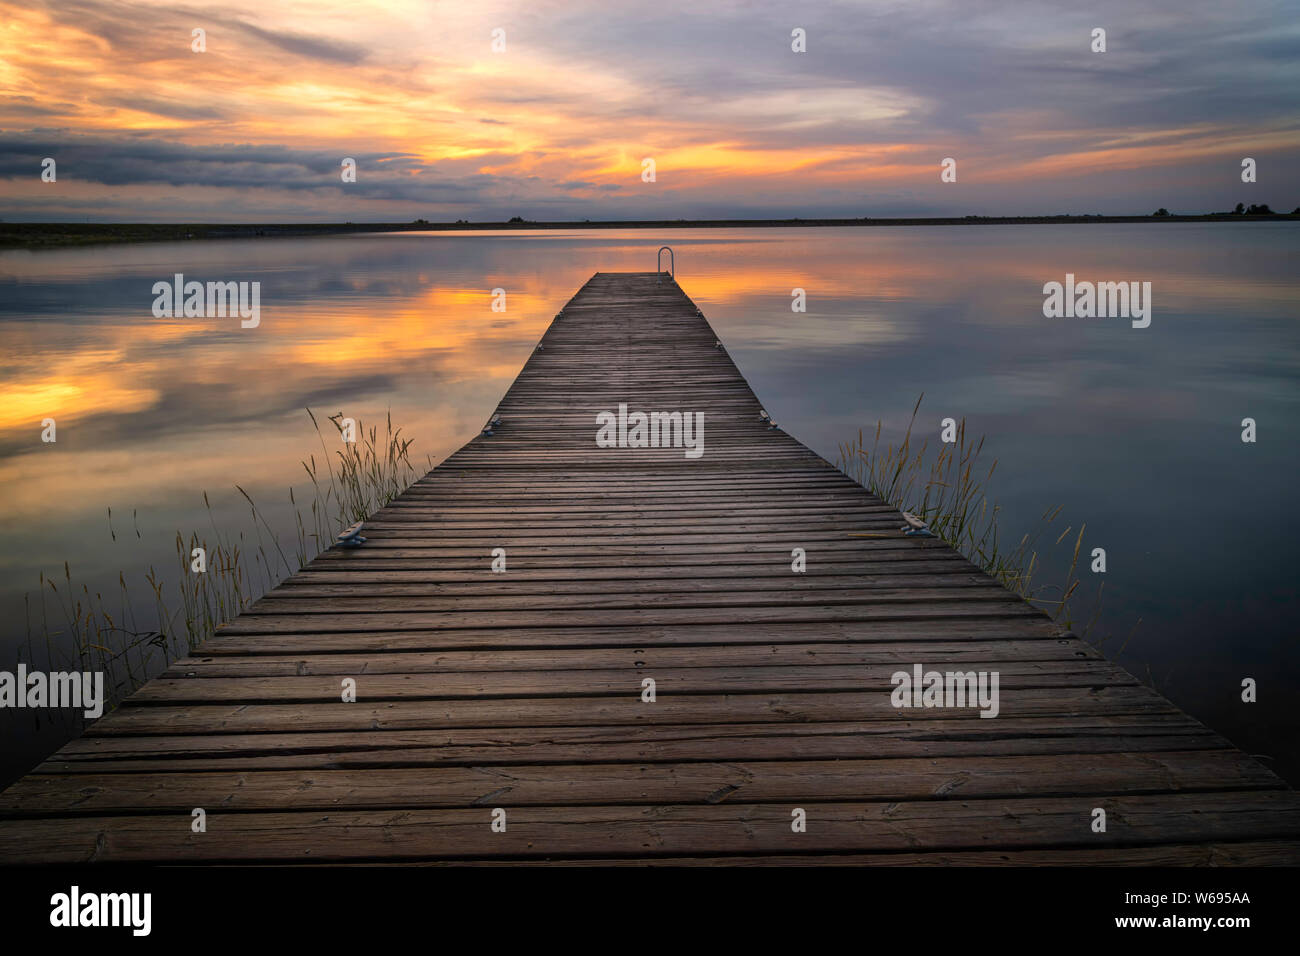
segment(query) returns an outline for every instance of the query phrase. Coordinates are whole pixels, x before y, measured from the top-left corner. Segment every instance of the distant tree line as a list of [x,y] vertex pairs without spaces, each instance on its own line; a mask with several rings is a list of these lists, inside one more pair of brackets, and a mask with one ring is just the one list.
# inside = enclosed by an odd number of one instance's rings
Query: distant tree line
[[[1277,215],[1267,204],[1252,204],[1248,206],[1239,202],[1234,209],[1229,212],[1218,213],[1214,215]],[[1154,217],[1166,217],[1172,215],[1166,208],[1162,207],[1150,215]],[[1300,207],[1297,207],[1290,215],[1300,215]]]

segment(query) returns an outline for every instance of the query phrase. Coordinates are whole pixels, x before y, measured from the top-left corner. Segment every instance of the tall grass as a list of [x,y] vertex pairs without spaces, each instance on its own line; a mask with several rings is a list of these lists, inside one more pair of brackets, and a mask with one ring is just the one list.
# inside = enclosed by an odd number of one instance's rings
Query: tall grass
[[[117,590],[109,598],[75,582],[70,563],[65,562],[59,579],[40,572],[38,600],[27,599],[27,657],[34,662],[38,642],[43,644],[47,666],[103,672],[110,705],[117,702],[175,658],[191,652],[261,596],[329,547],[340,530],[386,506],[420,475],[410,459],[411,439],[404,438],[387,415],[385,433],[356,422],[356,440],[331,453],[319,419],[307,409],[323,451],[319,461],[314,453],[301,462],[311,481],[312,497],[303,510],[291,486],[288,497],[296,519],[296,540],[290,555],[249,494],[239,485],[234,486],[250,507],[247,527],[222,527],[216,519],[206,490],[202,493],[208,528],[175,533],[176,565],[171,575],[160,574],[153,565],[132,588],[125,572],[119,572]],[[206,556],[206,572],[196,572],[194,550],[202,548]],[[339,440],[343,434],[342,414],[328,417]],[[116,541],[112,510],[108,509],[109,535]],[[152,609],[145,624],[137,618],[143,606]],[[137,539],[143,538],[133,511],[133,529]]]
[[[939,442],[932,451],[928,438],[917,442],[912,433],[924,394],[920,395],[901,441],[881,447],[882,423],[878,423],[869,449],[860,430],[856,440],[840,445],[838,467],[883,500],[924,520],[932,532],[1014,593],[1047,612],[1067,629],[1075,629],[1072,611],[1080,584],[1078,565],[1086,525],[1081,525],[1074,537],[1072,554],[1060,583],[1041,583],[1040,541],[1055,534],[1054,547],[1069,539],[1074,530],[1070,525],[1056,533],[1061,506],[1046,510],[1034,528],[1015,542],[1002,541],[999,524],[1000,508],[986,492],[997,466],[996,458],[986,465],[982,458],[985,438],[969,439],[964,418],[957,426],[955,443]],[[1092,614],[1079,632],[1086,636],[1100,612],[1100,588]]]

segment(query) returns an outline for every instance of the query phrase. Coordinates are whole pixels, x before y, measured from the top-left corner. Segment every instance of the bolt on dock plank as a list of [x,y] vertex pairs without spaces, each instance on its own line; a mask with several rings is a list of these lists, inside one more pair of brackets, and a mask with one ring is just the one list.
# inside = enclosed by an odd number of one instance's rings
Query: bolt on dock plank
[[[784,432],[760,420],[760,404],[694,304],[666,274],[595,274],[553,322],[497,409],[502,424],[468,443],[367,522],[363,548],[326,551],[0,796],[0,861],[294,862],[298,861],[955,864],[1228,864],[1300,862],[1300,799],[1278,777],[1021,601],[939,540],[902,536],[899,514]],[[968,708],[895,709],[890,675],[918,664],[927,670],[998,671],[1001,713],[991,720]],[[596,415],[628,410],[703,412],[705,449],[596,447]],[[342,679],[356,679],[357,702],[342,702]],[[794,548],[807,551],[806,573],[791,571]],[[191,831],[192,809],[206,810],[206,832]],[[1093,808],[1106,810],[1106,832],[1093,832]],[[505,549],[506,572],[490,570],[495,548]],[[494,808],[506,810],[505,832],[490,828]],[[656,701],[642,701],[643,679],[656,681]],[[795,808],[806,811],[806,832],[791,828]]]

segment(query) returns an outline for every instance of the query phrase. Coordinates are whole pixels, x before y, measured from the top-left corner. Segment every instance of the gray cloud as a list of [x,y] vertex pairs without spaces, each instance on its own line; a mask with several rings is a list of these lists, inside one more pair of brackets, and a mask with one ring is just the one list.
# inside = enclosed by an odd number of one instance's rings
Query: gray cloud
[[237,21],[238,28],[244,32],[261,39],[278,48],[302,57],[338,63],[351,64],[362,62],[367,56],[367,51],[358,45],[319,38],[301,34],[271,31],[243,21]]
[[[299,33],[270,30],[240,19],[234,19],[219,6],[199,6],[177,5],[168,8],[146,7],[123,0],[41,0],[39,6],[58,23],[75,27],[100,37],[120,49],[134,49],[145,53],[151,46],[157,56],[189,56],[190,30],[202,26],[209,34],[209,41],[216,42],[222,30],[242,34],[301,58],[350,65],[366,60],[368,51],[356,44]],[[175,37],[174,44],[141,44],[142,35],[166,32]]]

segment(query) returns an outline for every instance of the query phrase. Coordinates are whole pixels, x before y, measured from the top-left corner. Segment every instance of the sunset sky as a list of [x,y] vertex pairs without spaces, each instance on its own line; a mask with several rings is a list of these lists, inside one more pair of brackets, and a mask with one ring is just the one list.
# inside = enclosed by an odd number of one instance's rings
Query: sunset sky
[[[262,221],[577,219],[1094,213],[1205,212],[1257,201],[1286,212],[1300,204],[1300,11],[1295,3],[1160,2],[1018,3],[975,0],[837,3],[408,2],[290,2],[156,3],[137,0],[0,1],[0,217],[9,220]],[[957,183],[940,183],[940,161],[957,159]],[[1258,162],[1258,183],[1241,183],[1241,159]],[[357,183],[341,182],[342,158],[358,161]],[[1107,52],[1091,52],[1092,28],[1106,28]],[[791,30],[807,30],[807,53],[791,51]],[[57,161],[57,183],[40,181],[45,156]],[[206,53],[190,50],[194,28],[206,31]],[[645,157],[656,162],[656,182],[640,178]],[[495,29],[505,30],[505,51],[491,49]]]

